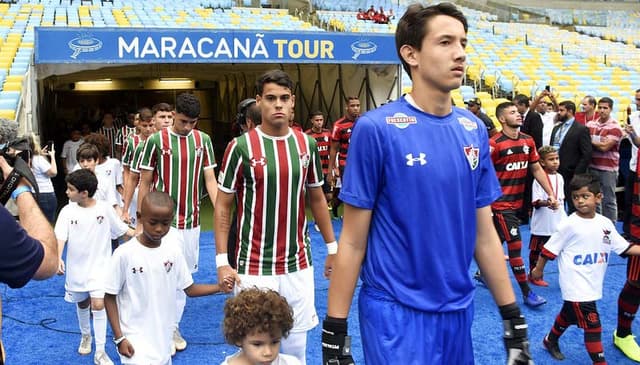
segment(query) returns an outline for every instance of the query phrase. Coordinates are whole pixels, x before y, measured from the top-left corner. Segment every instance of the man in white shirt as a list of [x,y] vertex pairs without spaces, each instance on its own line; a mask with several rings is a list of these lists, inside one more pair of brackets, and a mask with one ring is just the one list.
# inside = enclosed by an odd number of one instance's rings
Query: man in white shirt
[[79,147],[84,141],[81,137],[81,132],[77,129],[72,129],[70,139],[65,142],[60,157],[66,160],[63,166],[65,175],[69,174],[73,170],[77,163],[76,154]]

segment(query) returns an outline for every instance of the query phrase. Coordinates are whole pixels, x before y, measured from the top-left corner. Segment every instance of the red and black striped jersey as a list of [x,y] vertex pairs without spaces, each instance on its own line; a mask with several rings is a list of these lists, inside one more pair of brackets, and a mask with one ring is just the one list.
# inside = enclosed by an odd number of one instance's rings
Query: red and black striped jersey
[[490,138],[490,144],[491,156],[502,191],[502,196],[495,201],[492,205],[492,209],[500,211],[505,210],[519,210],[522,206],[526,179],[529,169],[529,165],[538,161],[539,157],[533,138],[527,134],[519,133],[517,138],[513,139],[500,132]]
[[331,132],[327,129],[323,128],[321,131],[316,133],[311,128],[304,132],[309,135],[315,139],[317,146],[321,163],[323,175],[327,175],[329,172],[330,144],[331,144]]
[[339,146],[338,157],[339,167],[344,168],[346,165],[346,161],[352,130],[355,124],[355,121],[350,120],[344,117],[335,122],[332,133],[332,142],[339,142]]

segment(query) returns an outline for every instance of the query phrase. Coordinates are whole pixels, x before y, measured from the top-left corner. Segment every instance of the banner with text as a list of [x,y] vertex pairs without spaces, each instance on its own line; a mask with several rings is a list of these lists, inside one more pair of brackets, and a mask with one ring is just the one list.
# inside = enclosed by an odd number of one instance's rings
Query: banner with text
[[151,63],[313,63],[350,64],[398,64],[394,36],[390,34],[379,35],[352,33],[256,31],[142,28],[72,28],[39,27],[35,29],[35,64],[68,63],[124,63],[128,64]]

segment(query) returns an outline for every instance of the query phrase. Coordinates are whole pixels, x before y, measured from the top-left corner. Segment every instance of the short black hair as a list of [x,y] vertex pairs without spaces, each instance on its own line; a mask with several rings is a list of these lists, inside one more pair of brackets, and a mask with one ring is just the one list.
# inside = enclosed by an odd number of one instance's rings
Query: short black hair
[[598,176],[590,173],[585,173],[583,174],[576,174],[571,180],[569,186],[571,192],[577,191],[586,186],[590,192],[594,194],[600,194],[601,190],[600,182]]
[[496,118],[499,118],[504,110],[509,107],[515,106],[515,103],[507,101],[508,102],[503,102],[497,105],[495,114]]
[[[168,193],[159,191],[152,191],[146,194],[142,202],[143,208],[147,204],[155,206],[165,207],[169,207],[171,211],[174,211],[175,202],[171,198]],[[142,212],[142,206],[141,209]]]
[[316,111],[312,111],[309,115],[309,120],[313,119],[316,116],[322,116],[324,119],[324,113],[321,112],[323,111],[317,110]]
[[195,118],[199,117],[200,113],[200,102],[198,98],[194,95],[189,93],[182,93],[177,96],[176,101],[176,107],[175,109],[176,113],[182,114],[190,118]]
[[525,107],[529,107],[530,103],[530,101],[529,97],[523,94],[519,94],[514,97],[513,101],[516,105],[520,105],[521,104],[527,106]]
[[98,185],[98,181],[96,175],[91,171],[87,169],[80,169],[70,173],[65,179],[65,182],[73,186],[80,192],[87,191],[89,197],[93,197],[97,189]]
[[444,15],[452,17],[460,21],[464,28],[466,34],[468,30],[468,24],[465,16],[453,3],[444,2],[435,5],[427,6],[417,3],[410,5],[398,22],[396,29],[395,38],[396,48],[398,56],[402,63],[403,69],[411,78],[411,74],[409,64],[405,62],[399,50],[405,45],[408,45],[419,51],[421,50],[422,42],[428,32],[426,26],[431,19],[438,15]]
[[566,100],[559,103],[559,106],[562,106],[573,114],[577,113],[576,112],[576,106],[574,102],[567,100]]
[[157,104],[156,104],[153,106],[151,110],[153,115],[157,114],[157,112],[161,111],[165,112],[169,112],[173,111],[173,109],[171,105],[167,103],[162,102]]
[[614,102],[611,98],[607,97],[603,97],[598,100],[598,104],[602,103],[606,103],[608,104],[610,109],[612,109],[614,104]]
[[256,82],[256,86],[257,94],[262,96],[264,89],[264,85],[268,83],[274,83],[278,85],[289,89],[293,95],[294,87],[294,82],[287,73],[279,69],[274,69],[263,74]]

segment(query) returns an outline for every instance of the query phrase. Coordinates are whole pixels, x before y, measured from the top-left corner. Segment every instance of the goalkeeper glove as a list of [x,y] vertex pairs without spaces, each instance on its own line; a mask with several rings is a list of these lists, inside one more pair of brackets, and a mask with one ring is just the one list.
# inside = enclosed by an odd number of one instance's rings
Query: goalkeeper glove
[[531,354],[530,355],[527,333],[527,324],[524,317],[521,314],[518,305],[514,303],[500,307],[500,312],[503,319],[504,332],[503,337],[507,354],[507,365],[534,365]]
[[327,316],[327,318],[323,321],[322,336],[322,345],[323,365],[353,365],[355,364],[351,354],[351,338],[347,334],[347,320]]

